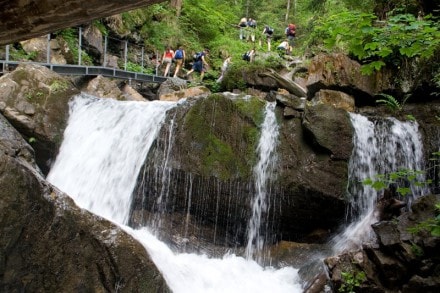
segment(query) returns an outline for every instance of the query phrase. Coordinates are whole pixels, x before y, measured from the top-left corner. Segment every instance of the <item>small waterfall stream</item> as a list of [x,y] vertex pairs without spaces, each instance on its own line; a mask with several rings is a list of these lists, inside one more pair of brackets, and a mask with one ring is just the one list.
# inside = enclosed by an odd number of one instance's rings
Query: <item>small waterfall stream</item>
[[[177,103],[165,102],[120,102],[109,99],[99,99],[83,94],[71,101],[71,111],[60,152],[47,178],[53,184],[73,198],[77,205],[114,222],[130,233],[142,243],[163,275],[172,291],[177,293],[210,292],[287,292],[291,293],[302,292],[297,268],[287,267],[280,269],[260,266],[257,262],[230,254],[225,255],[221,258],[210,258],[210,256],[185,253],[175,253],[164,243],[158,240],[146,227],[136,230],[126,226],[130,210],[131,195],[142,164],[164,121],[167,110],[175,107]],[[257,228],[257,223],[252,226]]]
[[247,259],[255,259],[261,263],[263,260],[263,251],[265,239],[264,233],[268,230],[264,226],[264,217],[269,207],[268,207],[270,192],[270,183],[276,163],[276,148],[278,144],[278,134],[279,132],[275,114],[276,102],[272,102],[266,104],[265,113],[265,119],[262,126],[261,135],[258,146],[257,151],[259,159],[254,169],[255,185],[255,196],[252,205],[252,215],[249,222],[248,229],[248,240],[245,253]]
[[[412,121],[402,122],[392,118],[380,119],[373,122],[363,115],[350,113],[350,117],[355,131],[353,141],[354,149],[349,163],[348,182],[347,192],[351,203],[350,218],[354,219],[341,235],[336,236],[334,248],[336,252],[358,247],[372,240],[373,234],[370,226],[378,220],[375,207],[378,199],[378,192],[370,186],[363,185],[362,181],[368,178],[374,178],[375,175],[395,172],[401,169],[418,170],[424,170],[423,147],[417,123]],[[412,184],[410,187],[414,196],[426,194],[427,189]],[[419,181],[424,181],[424,175],[419,175]],[[410,202],[412,197],[407,197],[405,201]]]

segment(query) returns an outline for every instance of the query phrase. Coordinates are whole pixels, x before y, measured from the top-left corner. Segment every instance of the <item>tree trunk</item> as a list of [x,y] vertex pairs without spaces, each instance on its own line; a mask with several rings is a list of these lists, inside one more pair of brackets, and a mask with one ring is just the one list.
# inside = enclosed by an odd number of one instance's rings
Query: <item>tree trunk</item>
[[182,0],[171,0],[170,3],[171,7],[175,8],[176,10],[176,16],[180,16],[181,12],[182,4]]
[[289,19],[289,14],[290,10],[291,2],[290,0],[287,0],[286,14],[285,19],[286,24],[288,23]]

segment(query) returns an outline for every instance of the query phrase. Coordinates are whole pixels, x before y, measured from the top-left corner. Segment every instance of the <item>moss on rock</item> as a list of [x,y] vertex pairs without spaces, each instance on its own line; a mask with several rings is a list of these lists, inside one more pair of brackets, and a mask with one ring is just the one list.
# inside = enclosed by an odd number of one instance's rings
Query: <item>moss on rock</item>
[[248,177],[255,162],[255,151],[260,133],[259,126],[263,120],[264,102],[256,98],[231,100],[219,94],[214,94],[205,99],[198,100],[191,108],[185,116],[184,125],[185,130],[182,146],[188,150],[189,160],[197,167],[199,172],[204,175],[213,175],[222,179],[227,179],[241,177]]

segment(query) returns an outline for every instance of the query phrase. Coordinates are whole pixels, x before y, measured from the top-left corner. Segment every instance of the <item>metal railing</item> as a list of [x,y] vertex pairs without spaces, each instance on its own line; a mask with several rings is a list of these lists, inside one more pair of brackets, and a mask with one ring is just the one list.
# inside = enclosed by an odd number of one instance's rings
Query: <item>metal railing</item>
[[128,71],[112,68],[100,66],[91,66],[71,65],[65,64],[65,65],[45,63],[33,62],[22,62],[14,61],[0,60],[0,73],[5,73],[15,69],[18,65],[23,64],[34,64],[44,66],[57,73],[63,75],[71,75],[94,76],[101,75],[106,77],[130,80],[141,82],[161,83],[167,80],[167,77],[160,76]]
[[[50,53],[50,34],[47,35],[47,49],[46,62],[17,61],[11,60],[9,51],[11,46],[6,45],[5,56],[5,60],[0,60],[0,75],[15,69],[20,64],[24,63],[44,66],[62,75],[84,75],[93,76],[100,75],[112,78],[125,79],[130,81],[161,83],[167,80],[167,77],[157,76],[157,65],[155,70],[156,74],[148,74],[137,72],[127,71],[127,58],[129,47],[128,41],[124,40],[115,40],[121,42],[124,48],[122,51],[124,58],[124,69],[120,69],[112,67],[106,67],[107,57],[108,38],[106,35],[104,38],[103,66],[97,66],[83,65],[81,55],[82,47],[82,28],[78,27],[78,64],[54,64],[50,63],[51,58]],[[144,48],[141,46],[140,67],[144,68]],[[130,46],[140,47],[138,45],[130,44]]]

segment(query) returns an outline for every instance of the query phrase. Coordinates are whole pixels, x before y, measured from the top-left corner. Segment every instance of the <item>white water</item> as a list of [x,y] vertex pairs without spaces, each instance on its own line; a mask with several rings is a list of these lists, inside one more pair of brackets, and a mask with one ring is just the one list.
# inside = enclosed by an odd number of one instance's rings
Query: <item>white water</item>
[[302,292],[298,277],[297,270],[289,267],[277,270],[270,268],[263,268],[254,261],[231,255],[227,255],[220,259],[201,255],[183,253],[179,254],[173,252],[146,229],[133,230],[125,225],[128,218],[132,191],[135,185],[139,170],[163,122],[167,110],[176,105],[169,102],[121,102],[104,99],[96,99],[86,95],[75,97],[72,105],[70,116],[59,155],[48,177],[49,181],[74,199],[77,205],[118,224],[130,233],[144,245],[174,293],[221,292],[281,292]]
[[247,259],[254,259],[262,261],[262,255],[265,239],[264,234],[264,216],[268,210],[268,201],[270,182],[276,162],[276,148],[278,144],[278,136],[279,132],[275,114],[276,102],[266,103],[264,124],[262,124],[261,135],[257,149],[258,159],[258,164],[254,167],[255,187],[255,196],[252,205],[252,215],[249,222],[248,229],[248,241],[245,254]]
[[[374,123],[362,115],[350,113],[350,117],[355,131],[353,142],[354,147],[349,164],[349,178],[348,195],[351,201],[354,220],[344,232],[335,239],[335,248],[336,252],[359,247],[373,239],[371,225],[378,221],[378,216],[375,209],[378,196],[378,192],[370,186],[365,186],[361,182],[368,178],[372,179],[379,174],[385,174],[403,169],[424,170],[423,147],[416,121],[403,122],[390,118]],[[415,197],[426,193],[427,191],[421,187],[411,186],[412,193]],[[419,181],[424,181],[424,176],[420,174]],[[410,202],[411,197],[405,199]]]

